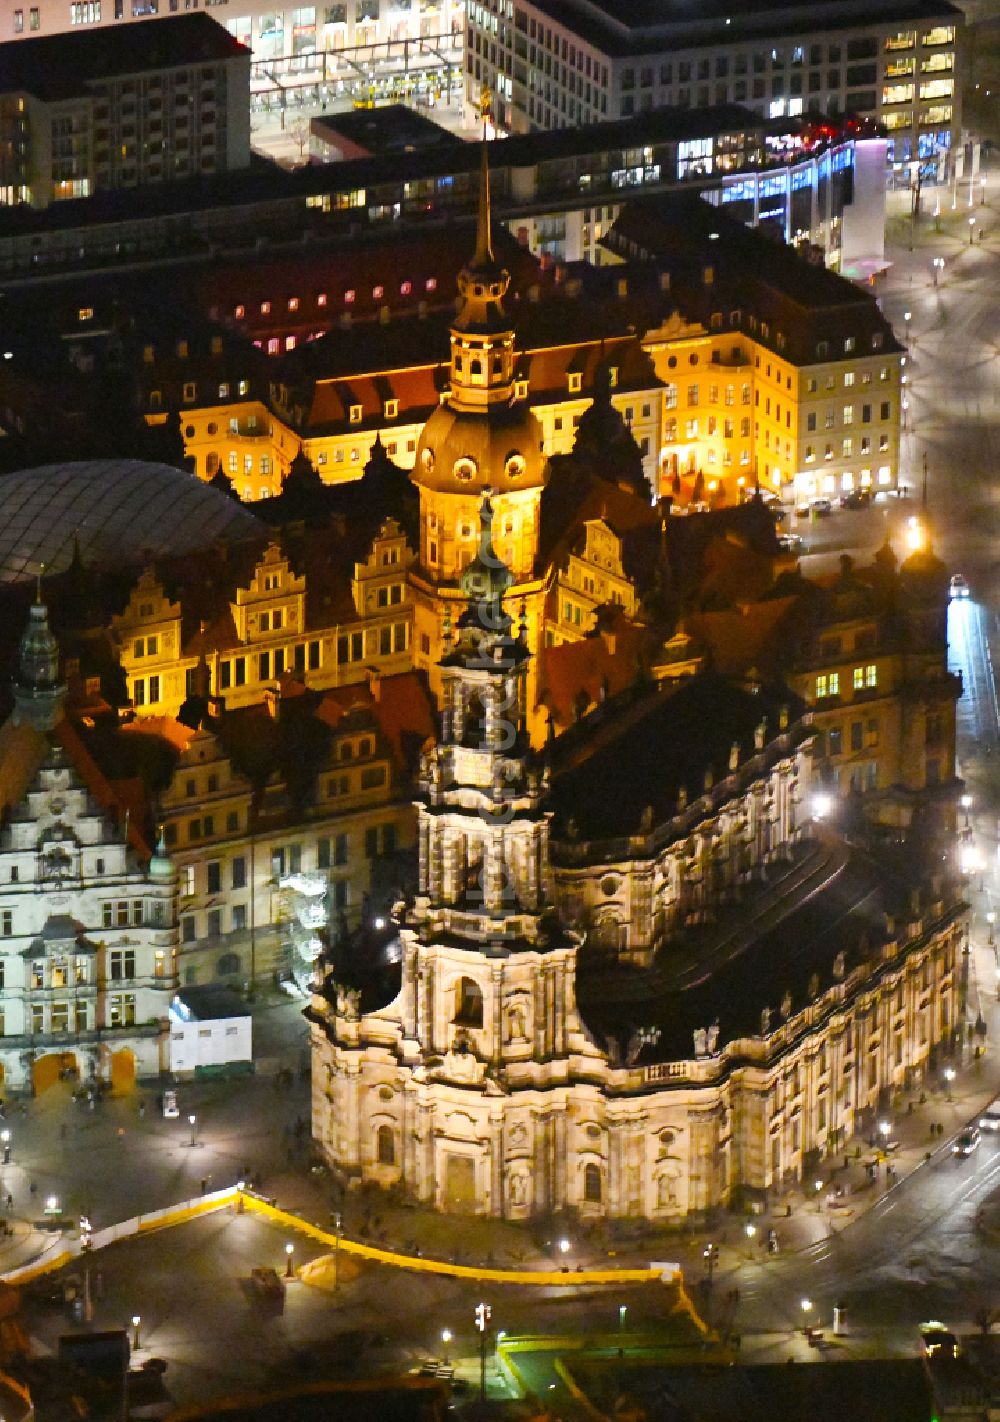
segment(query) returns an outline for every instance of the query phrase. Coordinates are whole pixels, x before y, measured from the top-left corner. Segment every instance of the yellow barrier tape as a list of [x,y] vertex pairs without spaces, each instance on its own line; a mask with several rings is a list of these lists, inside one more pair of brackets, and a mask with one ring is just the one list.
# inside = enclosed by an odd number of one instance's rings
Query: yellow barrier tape
[[395,1267],[495,1283],[537,1287],[569,1287],[578,1288],[582,1285],[629,1285],[662,1282],[663,1276],[660,1270],[649,1268],[622,1268],[581,1272],[511,1270],[455,1264],[445,1261],[403,1254],[350,1240],[335,1235],[250,1195],[244,1195],[244,1208],[294,1229],[318,1241],[370,1261]]

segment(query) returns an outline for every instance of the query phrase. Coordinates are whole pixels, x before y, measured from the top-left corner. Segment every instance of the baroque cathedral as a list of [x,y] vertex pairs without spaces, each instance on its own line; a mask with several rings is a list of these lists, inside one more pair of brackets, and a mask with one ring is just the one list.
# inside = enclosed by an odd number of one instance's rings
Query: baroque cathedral
[[[679,644],[661,657],[677,672],[608,685],[559,733],[537,734],[538,679],[546,589],[536,574],[547,506],[587,505],[581,472],[545,463],[530,409],[517,395],[515,337],[503,307],[507,276],[491,252],[486,152],[477,252],[460,279],[461,305],[451,331],[451,387],[421,435],[413,477],[420,500],[420,554],[413,574],[415,633],[439,708],[439,733],[424,746],[417,782],[418,884],[390,918],[375,918],[337,940],[320,964],[308,1012],[313,1048],[313,1136],[323,1156],[348,1185],[371,1182],[438,1209],[519,1220],[562,1213],[672,1223],[724,1206],[748,1208],[816,1167],[957,1048],[967,1013],[961,970],[966,910],[918,816],[874,854],[859,831],[846,838],[820,818],[812,788],[816,735],[813,710],[778,678],[688,667]],[[657,521],[638,487],[608,470],[601,506],[655,541]],[[929,555],[908,564],[912,604],[933,620],[942,597],[940,565]],[[603,642],[613,665],[618,627],[612,619]]]

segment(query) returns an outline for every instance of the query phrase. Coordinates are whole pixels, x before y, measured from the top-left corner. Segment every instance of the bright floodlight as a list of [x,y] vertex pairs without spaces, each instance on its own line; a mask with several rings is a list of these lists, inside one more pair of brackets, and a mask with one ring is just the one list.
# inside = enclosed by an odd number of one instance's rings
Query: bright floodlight
[[818,792],[813,796],[812,803],[813,815],[814,819],[819,820],[825,819],[831,814],[833,807],[833,801],[831,795],[825,792]]
[[801,1308],[804,1313],[810,1312],[813,1306],[812,1301],[808,1298],[803,1298],[801,1301]]
[[925,542],[925,531],[919,519],[912,515],[908,521],[905,535],[907,547],[913,552],[921,551]]
[[562,1237],[559,1242],[559,1248],[561,1253],[565,1254],[569,1252],[570,1248],[570,1242],[568,1238]]

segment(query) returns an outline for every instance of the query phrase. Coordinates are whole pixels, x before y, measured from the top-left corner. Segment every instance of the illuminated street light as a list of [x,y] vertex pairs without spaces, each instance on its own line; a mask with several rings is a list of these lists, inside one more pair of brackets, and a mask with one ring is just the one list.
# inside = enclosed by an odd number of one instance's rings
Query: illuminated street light
[[444,1356],[443,1360],[446,1366],[449,1362],[448,1352],[449,1346],[453,1338],[453,1334],[449,1328],[444,1328],[441,1333],[441,1339],[444,1349]]
[[294,1250],[294,1243],[288,1242],[285,1246],[286,1262],[285,1277],[289,1279],[293,1278],[293,1266],[292,1262]]
[[197,1141],[197,1119],[196,1115],[192,1113],[188,1118],[190,1130],[190,1146],[195,1148]]
[[822,821],[830,816],[833,808],[833,800],[831,795],[825,792],[817,792],[812,799],[813,818],[818,821]]
[[131,1322],[133,1333],[132,1347],[136,1351],[140,1349],[140,1333],[141,1317],[138,1313],[131,1316]]
[[800,1304],[803,1317],[803,1332],[809,1335],[809,1316],[813,1308],[813,1302],[807,1297],[802,1297]]
[[54,1195],[51,1195],[46,1198],[44,1209],[44,1215],[52,1217],[61,1215],[62,1211],[58,1197]]
[[982,860],[977,846],[970,841],[965,841],[961,846],[959,854],[960,869],[962,874],[970,877],[976,874],[982,866]]
[[970,820],[969,813],[973,803],[973,797],[969,793],[964,793],[960,798],[960,805],[964,812],[965,816],[965,825],[969,828]]
[[879,1132],[884,1140],[888,1138],[891,1132],[891,1125],[889,1121],[885,1120],[881,1120],[878,1126]]
[[943,1075],[946,1083],[947,1098],[950,1102],[952,1099],[952,1085],[956,1074],[954,1068],[949,1066],[944,1069]]
[[[906,545],[911,552],[918,552],[923,549],[925,542],[925,531],[921,522],[916,516],[911,516],[907,523],[905,535]],[[908,407],[908,402],[904,400],[904,412]]]
[[570,1249],[570,1240],[564,1237],[559,1240],[559,1250],[564,1255],[568,1253]]

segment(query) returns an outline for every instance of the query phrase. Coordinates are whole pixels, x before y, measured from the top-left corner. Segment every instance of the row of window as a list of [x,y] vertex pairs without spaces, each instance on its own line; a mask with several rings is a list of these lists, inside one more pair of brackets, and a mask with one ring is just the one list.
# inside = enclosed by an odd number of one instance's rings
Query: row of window
[[[277,308],[283,305],[288,313],[295,313],[302,309],[302,299],[297,295],[290,295],[281,302],[274,302],[266,297],[258,302],[258,314],[264,317],[275,313]],[[399,283],[398,291],[400,296],[405,298],[413,294],[415,287],[422,287],[425,292],[432,293],[437,290],[438,280],[435,276],[430,276],[415,284],[410,278]],[[358,298],[358,288],[345,287],[340,294],[340,300],[347,306],[355,304]],[[312,301],[317,309],[327,308],[329,304],[329,292],[320,291],[313,294]],[[385,283],[375,283],[371,289],[371,300],[382,301],[387,293]],[[240,302],[233,307],[233,318],[238,321],[245,321],[247,317],[247,304]]]
[[[854,667],[852,675],[852,690],[861,691],[877,688],[878,683],[878,674],[877,663]],[[817,700],[840,695],[840,672],[831,672],[817,675],[815,683],[815,696]]]

